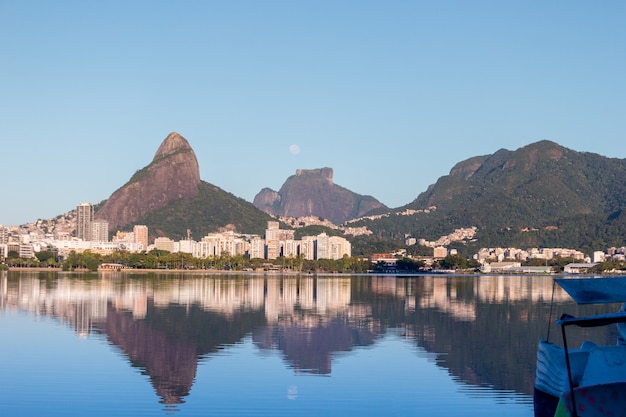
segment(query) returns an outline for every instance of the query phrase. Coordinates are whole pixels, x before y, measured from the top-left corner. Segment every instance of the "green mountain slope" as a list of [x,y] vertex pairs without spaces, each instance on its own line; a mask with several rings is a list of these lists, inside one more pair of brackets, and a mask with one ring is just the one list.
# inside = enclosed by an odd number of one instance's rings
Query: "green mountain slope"
[[588,249],[626,245],[626,214],[623,210],[626,205],[626,160],[607,158],[596,154],[576,152],[549,141],[541,141],[513,151],[500,150],[491,155],[475,157],[461,162],[414,201],[398,210],[420,210],[436,207],[428,213],[419,213],[409,216],[390,216],[374,221],[363,221],[378,238],[402,240],[406,234],[433,240],[458,228],[478,226],[476,246],[556,246]]
[[136,224],[143,224],[147,225],[152,236],[166,236],[176,240],[186,238],[187,234],[187,228],[191,230],[194,240],[199,240],[210,232],[214,232],[221,228],[233,226],[239,233],[251,233],[263,235],[268,221],[273,220],[270,216],[256,208],[250,203],[207,182],[201,181],[199,187],[199,194],[193,197],[179,199],[171,201],[164,207],[148,213],[141,218]]

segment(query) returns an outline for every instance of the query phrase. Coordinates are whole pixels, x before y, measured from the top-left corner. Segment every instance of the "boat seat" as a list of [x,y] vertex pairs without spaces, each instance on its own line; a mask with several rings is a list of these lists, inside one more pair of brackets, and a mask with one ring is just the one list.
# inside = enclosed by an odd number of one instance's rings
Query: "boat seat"
[[626,381],[626,345],[618,345],[616,346],[604,346],[595,348],[590,352],[585,369],[580,382],[580,386],[591,386],[601,384],[613,383]]
[[[576,405],[576,414],[580,417],[588,417],[609,416],[618,417],[623,416],[626,409],[626,382],[613,383],[590,386],[579,387],[574,390]],[[572,408],[571,395],[569,391],[562,396],[555,416],[569,415],[573,415]]]
[[[537,364],[536,371],[535,388],[556,398],[560,397],[563,392],[569,389],[569,382],[565,359],[564,349],[545,340],[541,340],[538,347],[537,354]],[[579,385],[586,367],[590,351],[597,348],[597,345],[590,342],[586,342],[578,349],[570,349],[569,352],[573,380],[575,385]]]

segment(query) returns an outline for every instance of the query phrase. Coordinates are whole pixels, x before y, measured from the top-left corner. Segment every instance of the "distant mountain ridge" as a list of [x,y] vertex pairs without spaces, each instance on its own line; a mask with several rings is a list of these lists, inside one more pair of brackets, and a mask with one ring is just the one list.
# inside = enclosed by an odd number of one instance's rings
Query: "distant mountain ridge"
[[318,169],[298,169],[295,175],[289,176],[278,192],[265,187],[256,195],[253,201],[254,206],[267,213],[275,216],[294,217],[318,216],[329,220],[336,224],[341,224],[347,220],[360,217],[375,209],[387,209],[387,207],[373,197],[358,194],[333,183],[333,169],[327,167]]
[[396,210],[423,210],[433,206],[437,209],[412,216],[395,216],[365,223],[380,238],[400,240],[406,233],[418,237],[434,238],[448,233],[456,228],[478,226],[477,244],[484,247],[518,245],[522,247],[546,246],[550,247],[605,248],[613,245],[620,246],[626,244],[626,159],[607,158],[593,153],[576,152],[545,139],[513,151],[502,149],[491,155],[472,157],[455,165],[447,176],[443,176],[412,202]]
[[[131,229],[134,224],[147,224],[152,236],[166,236],[176,239],[185,238],[190,228],[195,239],[222,228],[261,235],[272,216],[296,217],[319,216],[338,224],[353,218],[350,227],[366,228],[374,234],[353,239],[353,247],[371,247],[385,241],[384,247],[402,245],[409,236],[433,241],[460,228],[478,227],[472,240],[456,246],[466,254],[479,247],[565,247],[587,251],[626,246],[626,159],[609,158],[593,153],[575,151],[546,140],[512,150],[501,149],[492,154],[472,157],[458,163],[412,202],[395,209],[389,209],[372,197],[359,195],[333,183],[333,169],[299,170],[287,179],[278,192],[265,187],[256,195],[253,204],[200,179],[196,156],[186,140],[174,132],[164,140],[151,163],[135,173],[125,185],[116,191],[96,209],[96,218],[109,220],[111,231]],[[39,221],[28,226],[48,233],[61,228],[66,229],[76,220],[69,214],[50,221]]]
[[623,207],[626,200],[626,184],[623,177],[626,172],[626,160],[612,159],[590,153],[581,153],[568,149],[550,141],[544,140],[513,151],[502,149],[491,155],[471,158],[454,166],[448,176],[441,177],[438,182],[406,207],[411,208],[437,206],[440,211],[446,207],[452,210],[460,208],[458,203],[462,203],[464,214],[481,218],[480,211],[472,211],[486,204],[507,212],[507,217],[512,224],[533,222],[540,224],[552,223],[559,218],[596,213],[611,214]]

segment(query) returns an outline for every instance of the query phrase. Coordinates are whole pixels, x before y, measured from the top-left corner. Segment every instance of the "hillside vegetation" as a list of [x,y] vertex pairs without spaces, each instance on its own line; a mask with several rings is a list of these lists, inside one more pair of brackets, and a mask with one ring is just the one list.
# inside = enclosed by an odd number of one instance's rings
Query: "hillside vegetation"
[[470,243],[470,247],[510,246],[523,247],[571,247],[588,251],[626,245],[626,183],[624,179],[626,172],[626,160],[607,158],[596,154],[575,152],[549,141],[542,141],[513,151],[501,150],[491,155],[475,157],[457,164],[448,175],[443,177],[411,203],[397,210],[423,210],[432,207],[437,209],[408,216],[390,216],[375,220],[363,220],[356,225],[365,225],[374,232],[373,238],[402,242],[406,234],[433,240],[458,228],[477,226],[479,230],[474,243]]
[[198,195],[193,197],[179,199],[171,201],[163,208],[147,213],[136,223],[148,225],[150,232],[156,236],[166,236],[176,240],[187,238],[187,229],[191,230],[194,239],[199,240],[208,233],[217,231],[221,228],[232,228],[240,233],[253,233],[263,235],[268,221],[273,220],[270,216],[256,208],[250,203],[207,182],[201,180]]

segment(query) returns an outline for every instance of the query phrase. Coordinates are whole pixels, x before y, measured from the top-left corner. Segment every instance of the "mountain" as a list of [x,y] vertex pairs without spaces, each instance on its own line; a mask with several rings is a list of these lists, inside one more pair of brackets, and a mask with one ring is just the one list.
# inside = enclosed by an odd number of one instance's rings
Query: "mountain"
[[414,215],[392,216],[375,221],[363,221],[378,238],[402,240],[405,232],[419,238],[434,239],[458,228],[477,226],[479,231],[476,237],[478,246],[513,246],[524,247],[539,246],[599,249],[614,245],[621,246],[626,243],[626,184],[624,177],[626,173],[626,160],[608,158],[592,153],[577,152],[545,140],[511,151],[502,149],[491,155],[473,157],[455,165],[447,176],[442,177],[411,203],[397,210],[397,212],[415,211]]
[[151,163],[134,174],[126,184],[112,194],[100,209],[95,213],[96,218],[108,221],[111,230],[137,221],[147,213],[164,207],[172,200],[198,195],[200,182],[199,166],[194,152],[187,140],[177,133],[173,132],[169,134],[159,147]]
[[295,174],[288,178],[278,192],[265,188],[256,195],[253,201],[254,206],[263,211],[272,215],[291,217],[317,216],[327,219],[336,224],[341,224],[347,220],[360,217],[375,209],[387,209],[384,205],[371,196],[360,195],[333,183],[333,168],[322,168],[313,170],[298,169]]
[[229,228],[245,233],[262,233],[271,217],[265,213],[255,208],[252,204],[200,179],[199,167],[195,153],[186,139],[174,132],[169,134],[159,147],[151,163],[134,174],[127,183],[112,194],[95,213],[95,218],[109,221],[109,230],[128,229],[135,224],[144,224],[148,226],[151,236],[166,236],[179,239],[187,237],[187,229],[191,230],[196,239],[221,228]]

